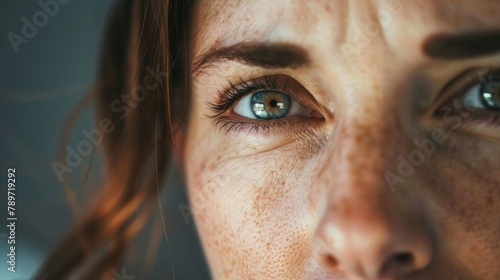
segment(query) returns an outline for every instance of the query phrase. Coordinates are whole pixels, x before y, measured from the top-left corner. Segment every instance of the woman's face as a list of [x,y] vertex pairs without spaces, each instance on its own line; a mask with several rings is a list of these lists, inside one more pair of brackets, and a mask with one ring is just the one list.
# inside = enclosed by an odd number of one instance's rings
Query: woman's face
[[191,48],[192,98],[184,152],[184,167],[192,209],[214,279],[500,279],[500,99],[500,1],[426,1],[422,0],[348,1],[216,1],[202,0],[194,7]]

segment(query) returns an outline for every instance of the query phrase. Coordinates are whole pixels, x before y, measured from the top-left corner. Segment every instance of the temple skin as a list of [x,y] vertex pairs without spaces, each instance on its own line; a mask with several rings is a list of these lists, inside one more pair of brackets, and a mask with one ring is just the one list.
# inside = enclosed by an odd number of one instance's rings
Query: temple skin
[[[446,85],[467,70],[500,67],[500,53],[489,50],[484,55],[468,50],[473,56],[441,57],[424,46],[437,36],[483,32],[488,35],[500,28],[500,1],[378,1],[291,1],[219,1],[199,0],[194,8],[190,47],[193,64],[191,108],[187,125],[183,131],[183,169],[197,228],[214,279],[500,279],[500,130],[498,126],[472,121],[472,113],[457,104],[442,115],[434,114],[445,95],[465,93],[467,88],[456,87],[456,92],[440,92]],[[276,74],[288,76],[299,82],[308,92],[298,91],[303,105],[316,110],[324,118],[311,120],[290,119],[267,130],[224,130],[216,125],[206,104],[217,100],[220,90],[243,81]],[[288,67],[280,60],[276,67],[264,67],[235,58],[214,60],[201,68],[196,67],[211,50],[248,42],[270,44],[289,44],[306,51],[307,61]],[[227,117],[240,118],[227,111]],[[435,44],[444,44],[441,37]]]

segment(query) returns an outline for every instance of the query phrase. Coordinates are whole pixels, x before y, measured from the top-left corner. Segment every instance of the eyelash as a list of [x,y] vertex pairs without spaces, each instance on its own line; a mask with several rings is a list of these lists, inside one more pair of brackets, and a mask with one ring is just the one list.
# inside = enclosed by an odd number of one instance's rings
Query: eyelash
[[[278,128],[287,127],[292,122],[296,122],[298,118],[290,117],[278,119],[262,120],[249,120],[242,117],[234,116],[223,116],[223,114],[229,110],[240,100],[247,95],[262,90],[271,90],[287,94],[292,98],[294,98],[293,92],[290,88],[290,83],[284,75],[273,75],[249,81],[244,81],[240,78],[240,83],[236,84],[231,83],[227,89],[219,90],[215,102],[208,102],[207,105],[213,114],[205,116],[214,119],[214,123],[221,129],[227,133],[231,131],[263,132],[268,133],[273,128]],[[296,128],[292,124],[291,128]]]
[[[474,108],[468,107],[461,103],[464,95],[475,85],[487,82],[492,82],[490,77],[500,77],[500,69],[491,69],[480,71],[476,69],[466,71],[465,74],[460,75],[457,79],[461,80],[465,79],[465,83],[460,81],[458,86],[451,86],[454,87],[458,87],[458,89],[452,89],[453,93],[445,96],[443,101],[440,102],[433,114],[434,117],[443,117],[445,114],[447,109],[454,108],[454,105],[458,103],[462,106],[465,111],[470,114],[470,120],[465,121],[463,125],[464,129],[472,128],[479,125],[483,126],[494,127],[492,128],[500,127],[500,112],[491,111],[478,108]],[[462,118],[459,113],[452,110],[452,113],[448,116],[458,116]],[[469,73],[474,70],[473,74]]]
[[210,102],[206,105],[215,113],[209,117],[215,117],[220,115],[230,109],[235,103],[248,94],[255,92],[259,90],[274,90],[289,94],[288,93],[288,83],[286,83],[281,87],[279,87],[276,81],[275,76],[266,76],[265,78],[248,81],[241,80],[237,85],[230,83],[230,87],[228,89],[220,90],[218,92],[218,97],[216,102]]
[[[271,128],[280,128],[287,127],[288,130],[297,128],[293,125],[299,118],[292,117],[261,121],[263,120],[249,120],[242,117],[234,116],[224,116],[223,114],[229,110],[240,100],[247,95],[260,90],[273,90],[287,94],[294,98],[293,91],[290,90],[290,84],[284,75],[274,75],[248,81],[241,80],[238,84],[230,83],[230,87],[218,91],[216,101],[207,103],[207,107],[214,113],[206,116],[214,119],[214,123],[222,130],[228,133],[232,131],[265,132],[269,132]],[[453,108],[454,103],[459,102],[463,102],[462,97],[475,85],[490,81],[491,77],[500,77],[500,69],[491,69],[480,71],[473,69],[465,72],[450,83],[452,88],[453,94],[446,94],[434,109],[433,117],[444,117],[446,108]],[[480,126],[486,126],[492,128],[496,128],[500,127],[500,112],[490,111],[478,108],[472,108],[464,106],[464,108],[470,115],[469,120],[466,120],[462,126],[464,129],[473,128]],[[447,116],[459,116],[459,113],[453,111]]]

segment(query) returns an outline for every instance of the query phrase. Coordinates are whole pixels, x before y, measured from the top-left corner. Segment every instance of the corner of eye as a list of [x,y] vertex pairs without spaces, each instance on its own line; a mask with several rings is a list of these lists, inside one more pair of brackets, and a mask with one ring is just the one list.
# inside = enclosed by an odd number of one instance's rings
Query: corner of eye
[[315,115],[310,117],[314,118],[319,119],[326,121],[333,121],[335,118],[335,113],[333,109],[331,109],[331,110],[324,106],[320,105],[315,109],[311,109],[314,114]]

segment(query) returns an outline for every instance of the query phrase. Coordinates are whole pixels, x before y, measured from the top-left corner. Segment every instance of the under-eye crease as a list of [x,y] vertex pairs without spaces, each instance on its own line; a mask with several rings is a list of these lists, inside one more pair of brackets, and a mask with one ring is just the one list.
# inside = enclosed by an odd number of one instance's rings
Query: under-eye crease
[[247,81],[242,80],[237,84],[230,83],[229,87],[218,91],[216,100],[206,104],[214,114],[206,116],[214,119],[215,124],[228,132],[234,130],[240,131],[246,129],[253,132],[265,131],[268,132],[272,129],[286,128],[292,131],[305,122],[318,121],[323,121],[325,117],[315,110],[319,106],[313,96],[297,81],[289,76],[277,74],[279,75],[270,75]]
[[479,126],[485,126],[497,129],[500,127],[500,69],[473,69],[465,72],[446,86],[442,95],[437,102],[438,106],[434,109],[433,117],[437,118],[457,116],[460,117],[460,122],[464,124],[463,128],[472,128]]

